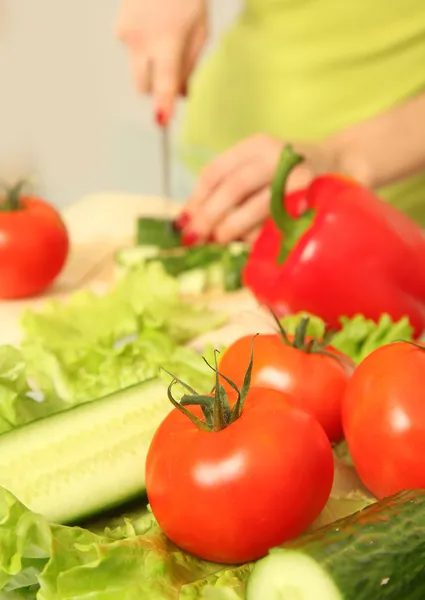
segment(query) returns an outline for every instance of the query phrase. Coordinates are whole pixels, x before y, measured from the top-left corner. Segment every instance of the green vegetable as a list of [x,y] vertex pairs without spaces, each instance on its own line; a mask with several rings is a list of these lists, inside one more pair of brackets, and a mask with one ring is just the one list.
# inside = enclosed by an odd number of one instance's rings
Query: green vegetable
[[181,247],[168,250],[162,250],[153,246],[126,248],[119,251],[116,255],[116,261],[121,270],[130,270],[147,263],[159,263],[167,274],[177,279],[180,291],[183,295],[198,295],[204,292],[215,289],[221,289],[225,291],[234,291],[242,287],[242,272],[248,256],[248,249],[245,243],[237,242],[226,247],[210,244],[188,248]]
[[223,569],[204,578],[183,586],[182,587],[179,594],[179,600],[244,600],[246,592],[246,584],[255,564],[253,563],[247,563],[238,567]]
[[174,228],[171,220],[167,219],[152,218],[146,217],[142,217],[138,219],[137,226],[137,244],[140,246],[155,246],[162,249],[167,249],[179,247],[181,244],[181,235]]
[[269,556],[258,562],[254,568],[247,589],[247,600],[273,600],[280,598],[311,600],[420,600],[424,596],[425,576],[423,561],[425,554],[425,490],[403,492],[366,508],[362,511],[315,532],[301,537],[279,549],[272,550]]
[[62,523],[79,521],[84,517],[124,503],[145,493],[144,466],[148,449],[156,428],[170,411],[167,395],[167,386],[158,379],[148,381],[105,397],[30,423],[0,436],[0,485],[13,493],[32,510],[46,516],[49,520]]
[[[84,600],[91,598],[98,600],[176,600],[181,586],[206,577],[224,567],[203,561],[182,552],[169,541],[152,519],[140,532],[127,519],[121,527],[98,534],[85,529],[49,524],[46,519],[29,511],[7,491],[0,489],[0,595],[14,590],[25,597],[41,600]],[[28,592],[28,586],[33,586],[31,593]]]
[[[350,357],[354,362],[359,363],[369,354],[379,347],[401,339],[409,341],[413,339],[413,329],[406,317],[395,323],[388,314],[383,314],[377,323],[359,314],[352,318],[341,317],[341,330],[335,333],[331,343],[333,347]],[[300,313],[296,315],[290,315],[282,319],[282,324],[288,333],[294,333],[297,325],[303,317],[310,316],[310,321],[307,334],[320,339],[325,332],[325,324],[320,318],[306,313]]]
[[237,290],[243,287],[243,283],[242,278],[243,270],[247,261],[249,253],[247,246],[241,243],[234,243],[229,246],[228,251],[224,253],[223,257],[224,275],[225,273],[224,289],[229,292]]
[[195,353],[181,346],[200,334],[221,325],[225,320],[222,316],[193,303],[185,303],[180,297],[177,282],[165,273],[159,264],[148,264],[131,272],[108,293],[100,296],[88,291],[77,292],[64,304],[56,301],[47,303],[41,313],[26,311],[23,320],[24,336],[21,359],[25,365],[26,375],[36,390],[42,390],[46,403],[46,413],[50,414],[89,400],[100,397],[158,375],[161,366],[177,372],[192,385],[210,392],[211,378],[207,368],[199,361]]
[[27,381],[27,367],[22,355],[16,348],[9,346],[0,346],[0,434],[12,429],[18,425],[23,424],[43,415],[45,411],[45,406],[37,402],[29,396],[32,391]]
[[[0,590],[9,594],[16,590],[17,597],[41,600],[85,600],[90,597],[99,600],[138,600],[144,597],[153,600],[243,600],[245,596],[245,585],[254,565],[250,563],[233,568],[200,560],[176,548],[162,533],[149,512],[142,506],[119,517],[104,516],[88,525],[86,529],[49,524],[46,519],[29,511],[8,492],[0,487]],[[357,490],[358,480],[344,468],[339,477],[340,466],[337,462],[336,493],[349,495]],[[340,511],[348,509],[342,500]]]

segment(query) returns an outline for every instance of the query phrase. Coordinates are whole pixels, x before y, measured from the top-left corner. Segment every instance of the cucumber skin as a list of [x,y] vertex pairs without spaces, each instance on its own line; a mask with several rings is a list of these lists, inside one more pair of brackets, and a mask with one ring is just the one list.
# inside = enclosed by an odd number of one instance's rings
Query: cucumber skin
[[337,586],[344,600],[425,600],[425,490],[407,490],[372,505],[348,517],[284,545],[282,548],[273,549],[271,553],[283,552],[287,549],[299,551],[314,559],[328,574]]
[[181,234],[174,229],[172,220],[152,217],[139,217],[137,224],[137,244],[141,246],[146,245],[153,245],[158,247],[161,249],[171,249],[181,246]]

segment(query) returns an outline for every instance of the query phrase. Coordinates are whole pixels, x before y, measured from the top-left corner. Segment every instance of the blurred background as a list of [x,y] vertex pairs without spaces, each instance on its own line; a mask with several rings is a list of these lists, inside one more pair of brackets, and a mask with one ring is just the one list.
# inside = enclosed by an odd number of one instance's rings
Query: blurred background
[[[159,135],[154,125],[150,100],[139,97],[132,87],[125,50],[114,36],[114,24],[120,0],[0,0],[0,174],[10,179],[18,175],[37,174],[36,187],[50,202],[62,207],[89,193],[114,191],[147,194],[160,194]],[[239,0],[212,0],[212,35],[208,49],[239,8]],[[173,196],[182,199],[189,193],[192,183],[190,176],[175,158],[173,168]],[[173,128],[174,136],[185,104],[181,102]]]

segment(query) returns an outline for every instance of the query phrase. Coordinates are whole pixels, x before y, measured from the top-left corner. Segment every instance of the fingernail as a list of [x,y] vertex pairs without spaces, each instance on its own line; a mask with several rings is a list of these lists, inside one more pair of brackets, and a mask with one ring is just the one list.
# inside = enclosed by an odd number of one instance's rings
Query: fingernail
[[186,83],[185,83],[182,88],[182,89],[181,93],[183,97],[186,97],[188,94],[188,87]]
[[167,124],[168,120],[168,116],[164,110],[158,110],[156,113],[156,121],[159,126],[163,127]]
[[215,235],[216,234],[211,234],[208,239],[208,242],[212,244],[216,244],[217,242]]
[[182,238],[182,244],[187,247],[190,247],[195,245],[199,242],[199,238],[197,234],[191,231],[188,231],[183,233]]
[[188,225],[191,219],[190,215],[186,212],[183,212],[174,220],[173,225],[176,230],[180,231],[186,228]]

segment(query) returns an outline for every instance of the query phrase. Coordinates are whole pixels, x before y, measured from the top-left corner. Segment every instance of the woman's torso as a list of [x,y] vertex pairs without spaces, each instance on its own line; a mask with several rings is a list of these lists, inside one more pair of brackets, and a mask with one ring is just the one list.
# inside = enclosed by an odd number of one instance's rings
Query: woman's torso
[[[231,29],[224,35],[218,47],[204,62],[195,76],[181,137],[181,149],[189,165],[196,171],[203,166],[202,149],[216,154],[243,138],[260,131],[288,140],[307,141],[320,140],[346,127],[381,113],[425,89],[425,0],[284,0],[247,0],[243,12]],[[425,224],[425,174],[383,191],[385,197]]]

